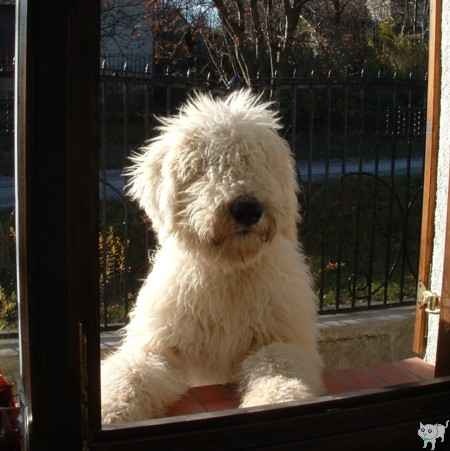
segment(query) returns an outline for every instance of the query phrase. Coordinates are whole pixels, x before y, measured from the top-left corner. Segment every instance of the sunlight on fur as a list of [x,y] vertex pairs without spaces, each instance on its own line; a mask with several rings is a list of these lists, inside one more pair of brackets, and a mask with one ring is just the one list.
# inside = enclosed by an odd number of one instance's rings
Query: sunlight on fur
[[103,361],[101,366],[102,418],[104,423],[128,422],[164,416],[168,409],[190,386],[233,382],[239,384],[242,407],[308,399],[323,392],[321,376],[322,365],[317,346],[315,301],[310,273],[297,240],[298,207],[295,162],[288,145],[279,135],[280,122],[270,103],[265,103],[248,91],[238,91],[223,99],[214,99],[209,95],[197,94],[181,107],[177,115],[162,119],[158,136],[144,145],[132,159],[132,167],[126,172],[129,177],[128,192],[146,212],[158,237],[159,246],[152,262],[150,272],[142,287],[119,349]]

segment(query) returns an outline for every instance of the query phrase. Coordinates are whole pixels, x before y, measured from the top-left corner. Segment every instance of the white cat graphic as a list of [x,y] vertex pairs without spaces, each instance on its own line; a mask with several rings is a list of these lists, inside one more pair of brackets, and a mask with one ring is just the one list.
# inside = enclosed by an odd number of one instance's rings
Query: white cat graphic
[[444,441],[445,433],[449,423],[448,419],[444,427],[442,424],[429,424],[423,425],[420,421],[420,426],[418,430],[418,435],[423,439],[424,443],[423,449],[427,447],[428,443],[431,443],[431,450],[435,450],[436,440],[438,438],[440,438],[442,444]]

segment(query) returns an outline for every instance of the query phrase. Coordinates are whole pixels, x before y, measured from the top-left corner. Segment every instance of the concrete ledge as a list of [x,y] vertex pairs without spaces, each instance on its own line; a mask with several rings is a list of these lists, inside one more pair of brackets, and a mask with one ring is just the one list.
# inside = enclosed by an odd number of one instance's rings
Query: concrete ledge
[[[415,312],[415,306],[409,306],[367,311],[324,315],[319,316],[319,328],[320,336],[319,340],[320,350],[327,368],[368,367],[383,362],[390,362],[407,358],[413,355],[411,351]],[[0,367],[13,381],[19,376],[19,347],[17,339],[0,339]],[[105,332],[101,334],[101,353],[103,357],[113,351],[121,342],[120,332]]]
[[367,367],[383,362],[397,361],[412,356],[412,343],[415,315],[415,306],[407,306],[367,311],[319,316],[319,328],[320,334],[319,343],[321,352],[327,368]]

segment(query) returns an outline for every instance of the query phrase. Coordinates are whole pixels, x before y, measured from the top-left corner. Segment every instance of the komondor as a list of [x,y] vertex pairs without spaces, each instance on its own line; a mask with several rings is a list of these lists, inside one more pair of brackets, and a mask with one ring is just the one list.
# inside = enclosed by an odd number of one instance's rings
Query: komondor
[[162,120],[159,136],[146,144],[134,158],[130,172],[129,191],[148,215],[157,234],[159,246],[152,262],[152,269],[141,289],[120,348],[101,363],[102,421],[106,423],[126,422],[164,416],[167,410],[190,386],[230,382],[239,384],[242,407],[308,399],[322,393],[321,369],[322,364],[317,345],[315,303],[310,274],[297,239],[298,206],[295,162],[288,145],[279,135],[280,121],[272,107],[247,91],[238,91],[220,100],[198,93],[180,109],[177,115]]

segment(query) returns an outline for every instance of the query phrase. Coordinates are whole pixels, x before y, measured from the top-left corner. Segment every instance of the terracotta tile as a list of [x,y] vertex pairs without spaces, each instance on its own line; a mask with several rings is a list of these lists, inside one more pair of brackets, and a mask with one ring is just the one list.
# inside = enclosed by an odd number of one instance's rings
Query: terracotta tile
[[414,375],[394,363],[395,364],[389,364],[381,365],[372,369],[373,374],[384,382],[384,386],[398,385],[406,383],[417,382],[419,379]]
[[238,407],[239,403],[239,395],[234,385],[211,385],[209,386],[193,387],[176,403],[170,408],[167,416],[183,415],[202,412],[230,409]]
[[190,389],[190,393],[203,405],[206,403],[213,401],[232,400],[236,399],[238,395],[237,394],[234,386],[228,385],[210,385],[208,386],[194,387]]
[[400,362],[407,370],[424,380],[434,379],[434,375],[435,367],[432,365],[423,361],[420,357],[414,357],[413,358],[405,359]]
[[358,368],[360,369],[355,369],[352,381],[356,389],[360,390],[361,389],[367,389],[382,388],[384,385],[384,381],[378,377],[376,373],[373,372],[371,368]]
[[238,408],[239,406],[239,401],[230,399],[221,399],[223,400],[211,401],[210,401],[204,404],[205,408],[206,406],[207,411],[217,411],[231,409]]
[[323,377],[325,386],[330,394],[335,394],[347,392],[352,390],[352,384],[350,375],[353,370],[347,369],[339,369],[333,370],[325,371]]
[[185,395],[170,408],[166,416],[172,416],[189,414],[203,412],[207,411],[207,409],[188,391]]
[[410,370],[407,366],[403,361],[398,361],[400,362],[394,362],[393,365],[394,366],[404,372],[405,376],[409,376],[411,380],[411,382],[419,382],[423,380],[423,378]]
[[227,384],[229,385],[225,385],[225,386],[229,393],[229,399],[233,399],[234,400],[239,401],[241,397],[241,395],[238,389],[238,386],[234,384]]
[[395,363],[382,365],[370,368],[359,368],[332,370],[325,372],[324,377],[325,384],[330,394],[335,394],[360,390],[382,388],[386,386],[419,381],[418,377],[411,373],[396,362]]
[[324,372],[323,377],[323,382],[327,391],[328,394],[334,394],[341,393],[342,391],[342,387],[338,380],[337,382],[336,380],[333,373],[331,372]]
[[[329,394],[336,394],[368,389],[380,388],[388,386],[414,382],[434,377],[434,367],[417,358],[412,358],[401,361],[385,364],[370,368],[359,368],[328,370],[323,373],[324,383]],[[239,394],[235,385],[211,385],[191,388],[181,400],[170,409],[169,416],[202,412],[224,410],[239,407]]]

